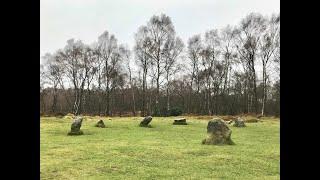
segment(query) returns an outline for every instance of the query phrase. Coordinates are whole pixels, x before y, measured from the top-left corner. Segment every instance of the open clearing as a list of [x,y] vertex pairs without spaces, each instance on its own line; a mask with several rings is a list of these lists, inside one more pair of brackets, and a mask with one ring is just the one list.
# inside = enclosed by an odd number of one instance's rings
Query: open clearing
[[202,145],[201,141],[206,137],[206,130],[207,122],[212,118],[186,117],[188,125],[172,125],[174,117],[154,117],[151,123],[152,128],[145,128],[137,126],[143,118],[139,117],[121,118],[102,118],[107,128],[101,128],[93,127],[100,117],[85,117],[81,129],[85,134],[81,136],[67,136],[72,120],[71,118],[42,117],[40,121],[41,138],[40,143],[40,173],[41,179],[269,179],[280,179],[280,127],[279,119],[264,118],[262,123],[246,123],[247,127],[239,128],[229,126],[232,130],[231,138],[236,144],[222,146]]

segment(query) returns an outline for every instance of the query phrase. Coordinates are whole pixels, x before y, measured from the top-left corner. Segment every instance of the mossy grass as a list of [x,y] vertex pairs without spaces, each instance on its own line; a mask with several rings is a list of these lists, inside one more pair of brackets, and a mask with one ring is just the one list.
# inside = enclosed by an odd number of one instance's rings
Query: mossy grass
[[83,135],[84,134],[83,131],[79,130],[80,131],[71,131],[67,133],[69,134],[66,134],[70,136]]
[[149,124],[147,125],[143,124],[139,124],[140,127],[152,128],[154,127]]
[[280,126],[279,119],[275,118],[263,117],[263,123],[249,123],[246,128],[229,127],[232,131],[231,138],[236,145],[204,145],[200,142],[207,136],[207,123],[212,117],[206,118],[199,116],[185,116],[188,120],[188,126],[173,126],[172,123],[175,117],[153,117],[152,124],[153,128],[139,128],[141,117],[120,118],[112,117],[113,121],[105,121],[106,128],[98,128],[94,127],[100,117],[84,120],[81,129],[85,134],[80,136],[66,136],[70,128],[71,119],[60,119],[52,117],[41,117],[40,122],[40,179],[95,179],[99,180],[106,179],[266,179],[271,180],[280,178]]
[[173,125],[189,125],[185,122],[173,122]]

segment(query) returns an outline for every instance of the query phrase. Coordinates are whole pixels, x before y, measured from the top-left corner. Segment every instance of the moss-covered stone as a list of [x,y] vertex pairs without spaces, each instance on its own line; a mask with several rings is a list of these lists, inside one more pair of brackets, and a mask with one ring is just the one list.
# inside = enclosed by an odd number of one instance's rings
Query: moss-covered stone
[[231,135],[232,131],[229,128],[224,121],[225,120],[219,119],[218,118],[208,122],[207,129],[207,137],[202,142],[202,144],[221,145],[225,144],[229,145],[233,145],[234,143],[231,139]]
[[237,118],[234,122],[233,126],[236,127],[246,127],[244,120],[240,118]]

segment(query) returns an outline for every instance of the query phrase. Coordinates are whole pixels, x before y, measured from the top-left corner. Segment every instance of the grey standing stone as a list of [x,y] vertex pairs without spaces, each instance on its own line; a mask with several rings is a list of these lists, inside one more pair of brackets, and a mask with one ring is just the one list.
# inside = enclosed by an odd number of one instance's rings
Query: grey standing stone
[[105,128],[106,127],[103,121],[104,120],[99,120],[95,126],[96,127]]
[[149,127],[149,124],[152,120],[152,116],[148,116],[146,117],[141,121],[139,126],[144,127]]
[[173,125],[187,125],[186,119],[185,118],[182,118],[174,120]]
[[218,118],[209,121],[207,127],[207,138],[202,141],[202,144],[204,144],[221,145],[226,144],[230,145],[234,144],[232,140],[231,139],[231,134],[232,132],[224,121],[224,120]]
[[83,133],[80,129],[82,124],[83,118],[81,117],[77,117],[73,122],[71,125],[71,131],[67,134],[70,135],[82,135]]
[[237,118],[234,122],[233,126],[236,127],[246,127],[244,120],[240,118]]

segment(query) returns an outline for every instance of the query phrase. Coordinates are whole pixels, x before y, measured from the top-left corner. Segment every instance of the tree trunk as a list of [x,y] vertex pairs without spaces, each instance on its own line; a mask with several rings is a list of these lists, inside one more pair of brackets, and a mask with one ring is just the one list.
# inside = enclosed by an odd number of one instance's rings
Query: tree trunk
[[133,107],[133,116],[136,116],[135,103],[135,96],[134,89],[131,84],[132,93],[132,97]]
[[191,81],[189,93],[188,102],[188,107],[187,112],[189,115],[192,110],[191,101],[192,101],[191,97],[192,99],[192,83],[193,85],[192,81]]
[[106,92],[107,102],[105,112],[105,114],[108,116],[110,116],[110,91],[108,87]]
[[207,97],[207,111],[208,115],[211,115],[210,102],[211,104],[211,89],[210,91],[211,87],[210,82],[208,82],[209,86],[208,84]]
[[143,83],[143,92],[142,105],[142,112],[141,114],[144,118],[145,114],[145,93],[144,80]]
[[100,117],[101,114],[101,100],[102,98],[100,89],[98,89],[98,94],[97,92],[98,98],[98,113]]
[[252,74],[253,78],[252,76],[253,84],[253,88],[254,104],[254,112],[257,113],[258,113],[258,108],[257,93],[256,78],[256,74],[254,60],[254,56],[252,56],[252,64],[251,62],[252,68]]
[[142,112],[141,114],[143,117],[146,116],[146,77],[147,71],[145,67],[143,74],[143,91],[142,106]]
[[169,88],[169,74],[167,70],[167,86],[166,90],[167,100],[167,113],[169,113],[170,109],[170,103]]
[[167,111],[169,114],[170,108],[170,102],[169,89],[167,88],[166,92],[167,90]]
[[78,95],[79,97],[78,90],[78,89],[73,90],[75,91],[75,97],[73,109],[73,114],[77,116],[78,114],[78,97],[79,99]]
[[82,113],[83,109],[82,110],[83,98],[83,89],[81,89],[80,92],[78,106],[78,110],[77,114],[80,115]]
[[158,64],[158,72],[156,80],[157,87],[156,94],[156,99],[155,99],[156,101],[155,106],[156,114],[159,115],[158,113],[159,111],[159,103],[160,89],[160,73],[159,75],[160,71],[159,73],[160,68]]
[[264,116],[264,112],[266,99],[266,69],[264,61],[263,64],[263,95],[262,106],[261,115]]
[[55,113],[56,112],[57,98],[57,94],[58,96],[57,92],[57,88],[55,87],[54,86],[53,93],[53,102],[51,108],[51,113]]

